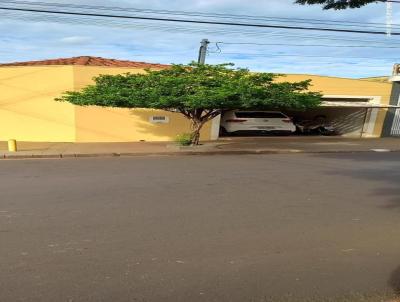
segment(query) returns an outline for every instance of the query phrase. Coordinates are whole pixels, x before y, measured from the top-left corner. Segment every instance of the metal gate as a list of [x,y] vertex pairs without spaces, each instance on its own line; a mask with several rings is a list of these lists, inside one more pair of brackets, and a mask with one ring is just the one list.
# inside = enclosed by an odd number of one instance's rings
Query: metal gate
[[[391,132],[391,136],[400,136],[400,109],[395,109],[395,111],[392,124]],[[397,105],[399,106],[400,104],[400,100],[399,98]]]
[[393,121],[391,132],[391,136],[400,136],[400,109],[396,109]]

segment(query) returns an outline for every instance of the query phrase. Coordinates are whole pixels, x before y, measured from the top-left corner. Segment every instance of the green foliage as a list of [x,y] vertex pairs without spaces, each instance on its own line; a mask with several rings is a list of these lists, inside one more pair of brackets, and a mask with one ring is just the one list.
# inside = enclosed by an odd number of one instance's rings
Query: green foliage
[[185,134],[181,134],[176,137],[176,142],[181,145],[184,146],[190,146],[192,144],[192,140],[193,140],[192,134],[188,133],[183,133]]
[[207,110],[222,109],[275,109],[284,108],[303,109],[318,106],[321,98],[318,93],[304,92],[309,88],[310,81],[291,83],[287,82],[279,83],[273,81],[279,76],[269,73],[251,73],[246,69],[239,69],[235,70],[228,68],[229,64],[217,65],[203,65],[191,64],[190,67],[175,64],[171,68],[159,71],[148,71],[144,74],[102,75],[95,78],[95,85],[88,86],[79,92],[67,92],[58,100],[65,101],[81,106],[93,105],[109,107],[169,109],[176,109],[184,111],[189,111],[199,109]]
[[193,143],[198,144],[200,130],[205,123],[220,114],[223,110],[240,109],[282,109],[286,108],[295,109],[306,109],[318,106],[321,101],[321,94],[307,91],[310,85],[310,81],[304,81],[292,83],[288,82],[277,82],[276,80],[280,75],[269,73],[252,73],[247,69],[233,69],[232,64],[210,65],[201,65],[193,63],[188,66],[180,65],[173,65],[167,69],[156,71],[148,70],[143,74],[101,75],[94,79],[95,84],[86,87],[81,91],[66,92],[62,97],[56,100],[69,102],[76,105],[87,106],[92,105],[108,107],[137,108],[147,108],[160,109],[179,112],[192,121]]
[[316,4],[323,5],[324,10],[325,9],[334,9],[338,10],[340,9],[355,8],[359,8],[368,4],[373,3],[386,2],[386,0],[296,0],[295,4],[296,3],[301,4],[307,4],[312,5]]

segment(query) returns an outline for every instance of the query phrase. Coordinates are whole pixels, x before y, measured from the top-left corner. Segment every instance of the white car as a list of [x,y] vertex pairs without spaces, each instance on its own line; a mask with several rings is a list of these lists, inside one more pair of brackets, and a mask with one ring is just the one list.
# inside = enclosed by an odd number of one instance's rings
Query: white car
[[278,111],[229,111],[224,114],[221,120],[221,134],[231,134],[243,132],[264,132],[280,134],[290,134],[296,131],[296,127],[288,116]]

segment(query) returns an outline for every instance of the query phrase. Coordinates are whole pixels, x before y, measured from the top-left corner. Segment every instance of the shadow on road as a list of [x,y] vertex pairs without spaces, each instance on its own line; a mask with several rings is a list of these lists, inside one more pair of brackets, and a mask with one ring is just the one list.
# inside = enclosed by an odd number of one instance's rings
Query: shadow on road
[[400,266],[395,270],[394,270],[390,277],[390,278],[388,282],[389,285],[393,290],[396,296],[400,296]]
[[[355,154],[327,154],[319,155],[319,157],[333,159],[357,161],[363,163],[363,167],[356,169],[348,169],[345,163],[342,165],[343,169],[338,169],[334,172],[327,172],[330,174],[345,176],[365,180],[370,180],[383,185],[379,188],[366,188],[370,194],[376,195],[379,201],[381,200],[385,200],[385,204],[379,206],[386,209],[400,208],[400,188],[399,184],[400,178],[400,153],[360,153],[355,156]],[[393,291],[396,297],[400,297],[400,266],[398,266],[391,274],[388,280],[388,285]]]
[[347,161],[345,160],[363,162],[362,168],[355,169],[347,168],[347,164],[343,163],[343,169],[335,169],[334,173],[331,171],[327,174],[345,176],[363,180],[368,180],[373,181],[376,183],[382,183],[382,187],[378,188],[366,188],[369,192],[369,194],[378,196],[381,199],[385,201],[385,204],[380,204],[379,207],[390,209],[396,208],[400,208],[400,188],[399,184],[400,178],[400,153],[366,153],[358,153],[356,156],[354,153],[344,154],[321,154],[317,157]]

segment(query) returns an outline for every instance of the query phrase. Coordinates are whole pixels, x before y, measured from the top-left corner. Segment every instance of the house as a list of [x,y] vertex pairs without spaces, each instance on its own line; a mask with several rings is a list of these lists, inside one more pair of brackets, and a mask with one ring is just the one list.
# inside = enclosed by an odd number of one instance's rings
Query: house
[[390,81],[393,83],[391,96],[389,105],[393,108],[389,108],[387,113],[385,119],[383,126],[382,136],[389,136],[400,137],[400,108],[399,110],[400,102],[400,64],[395,64],[393,69],[393,73]]
[[[109,59],[86,56],[51,60],[23,62],[18,63],[0,64],[0,140],[15,139],[22,141],[76,142],[118,142],[141,141],[165,141],[172,140],[179,134],[190,131],[190,122],[181,115],[160,110],[87,107],[81,107],[53,101],[64,92],[78,90],[92,83],[93,77],[102,74],[143,73],[146,68],[157,70],[169,67],[167,65]],[[343,135],[362,137],[377,137],[381,136],[391,97],[392,84],[384,81],[351,79],[306,75],[288,75],[280,80],[289,81],[312,80],[312,90],[322,92],[324,96],[323,107],[305,112],[287,112],[293,116],[298,115],[304,118],[311,118],[316,115],[324,115],[336,125]],[[207,140],[218,139],[220,117],[217,117],[202,129],[202,139]]]
[[[166,65],[107,59],[95,57],[76,57],[72,58],[5,64],[0,64],[0,140],[12,138],[22,141],[79,142],[114,142],[137,141],[161,141],[172,140],[179,134],[190,131],[190,122],[179,114],[157,110],[152,110],[87,107],[81,107],[53,101],[64,92],[78,90],[92,83],[93,77],[102,74],[144,73],[147,68],[155,70],[169,67]],[[203,130],[203,139],[211,139],[209,124]]]

